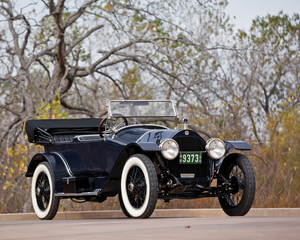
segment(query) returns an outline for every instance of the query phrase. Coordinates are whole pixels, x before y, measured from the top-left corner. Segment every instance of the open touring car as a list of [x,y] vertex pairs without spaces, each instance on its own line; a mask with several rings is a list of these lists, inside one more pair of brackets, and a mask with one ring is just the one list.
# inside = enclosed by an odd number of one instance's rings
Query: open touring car
[[[206,141],[197,133],[188,129],[187,118],[182,126],[179,125],[179,118],[174,103],[168,100],[131,101],[107,101],[107,117],[101,118],[79,119],[35,120],[28,120],[25,127],[29,142],[44,146],[45,152],[36,154],[30,162],[26,176],[32,178],[31,194],[33,207],[36,214],[40,219],[51,219],[55,217],[59,206],[60,198],[70,198],[79,200],[103,202],[107,197],[119,195],[120,205],[125,215],[134,218],[147,218],[153,213],[158,199],[170,200],[175,198],[186,199],[193,199],[207,197],[217,197],[223,210],[230,216],[243,216],[251,209],[255,194],[255,177],[253,168],[247,157],[240,153],[229,153],[231,149],[244,150],[252,150],[251,146],[243,141],[225,141],[215,138]],[[172,119],[175,128],[171,129],[161,124]],[[155,121],[159,123],[153,124],[148,124]]]

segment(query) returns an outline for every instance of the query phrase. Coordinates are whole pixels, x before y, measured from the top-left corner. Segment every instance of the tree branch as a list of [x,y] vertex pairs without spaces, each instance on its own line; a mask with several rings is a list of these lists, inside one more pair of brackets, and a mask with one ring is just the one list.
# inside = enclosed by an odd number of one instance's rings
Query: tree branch
[[62,97],[60,100],[62,106],[63,106],[68,109],[73,110],[80,111],[82,113],[86,114],[91,117],[95,116],[94,115],[94,113],[88,109],[81,107],[77,107],[69,105]]

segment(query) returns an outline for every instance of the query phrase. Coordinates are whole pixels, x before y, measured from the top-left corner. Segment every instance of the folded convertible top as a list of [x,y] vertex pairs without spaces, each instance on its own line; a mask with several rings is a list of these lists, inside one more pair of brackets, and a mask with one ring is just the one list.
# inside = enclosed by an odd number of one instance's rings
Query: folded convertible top
[[26,122],[25,129],[28,137],[28,141],[32,143],[36,141],[35,137],[37,133],[37,129],[39,128],[43,130],[51,135],[70,134],[97,134],[99,125],[103,118],[84,118],[82,119],[53,119],[33,120],[29,120]]

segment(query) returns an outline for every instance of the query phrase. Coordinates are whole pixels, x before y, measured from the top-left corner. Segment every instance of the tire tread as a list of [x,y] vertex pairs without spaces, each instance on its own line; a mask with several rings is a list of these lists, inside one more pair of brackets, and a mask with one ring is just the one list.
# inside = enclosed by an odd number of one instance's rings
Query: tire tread
[[[136,157],[140,159],[145,166],[147,170],[149,177],[150,189],[149,193],[150,195],[148,204],[144,212],[139,216],[133,218],[149,218],[152,214],[156,206],[158,195],[158,183],[157,174],[154,166],[152,162],[146,155],[142,154],[137,154],[130,156],[132,157]],[[127,210],[123,202],[122,195],[123,194],[119,193],[120,207],[121,205],[122,210],[127,217],[131,218],[134,216],[131,216],[129,212]]]
[[233,207],[228,204],[225,198],[219,197],[219,201],[221,205],[222,208],[227,215],[232,216],[242,216],[246,215],[251,208],[254,201],[256,188],[256,182],[255,177],[254,170],[251,163],[248,158],[244,155],[243,154],[233,153],[235,154],[230,154],[224,161],[220,169],[221,174],[233,163],[237,164],[241,169],[247,182],[246,183],[246,189],[244,189],[244,193],[241,201],[237,206]]
[[[55,183],[54,178],[55,180],[54,175],[49,163],[47,162],[41,162],[39,165],[41,164],[45,166],[48,170],[50,173],[50,177],[52,178],[47,180],[52,181],[52,185],[53,189],[51,189],[52,198],[52,202],[50,204],[50,209],[48,213],[45,217],[41,218],[38,216],[41,220],[52,220],[55,216],[58,210],[60,199],[59,197],[54,196]],[[31,183],[34,184],[36,183]]]

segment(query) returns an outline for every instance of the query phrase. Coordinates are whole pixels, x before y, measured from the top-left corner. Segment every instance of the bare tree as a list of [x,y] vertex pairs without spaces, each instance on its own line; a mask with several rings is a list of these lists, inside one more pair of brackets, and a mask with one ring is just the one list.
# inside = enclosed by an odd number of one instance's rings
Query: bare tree
[[299,65],[299,16],[296,14],[290,17],[281,13],[275,16],[268,15],[264,17],[258,17],[253,20],[251,28],[249,32],[240,31],[228,39],[229,43],[232,47],[230,51],[223,49],[212,60],[211,69],[210,73],[211,81],[206,81],[204,87],[212,96],[214,107],[210,106],[210,112],[217,121],[210,121],[216,126],[209,129],[213,129],[222,136],[226,135],[238,139],[250,139],[262,146],[267,142],[270,135],[266,128],[268,121],[268,117],[276,115],[279,112],[291,109],[299,109],[300,92]]
[[[80,96],[80,85],[91,86],[92,79],[99,83],[102,79],[102,84],[109,81],[117,87],[124,99],[130,97],[126,91],[120,75],[120,70],[135,63],[148,77],[152,75],[153,81],[169,85],[174,90],[181,89],[176,95],[183,96],[182,89],[189,91],[194,91],[191,86],[195,83],[189,80],[190,76],[200,74],[199,70],[193,67],[196,62],[201,62],[200,58],[207,58],[211,56],[209,52],[221,47],[214,44],[212,40],[213,36],[221,30],[218,29],[223,16],[204,1],[141,1],[88,1],[70,1],[60,0],[56,2],[52,0],[40,2],[36,2],[36,9],[32,9],[34,4],[24,7],[18,13],[14,2],[7,0],[1,0],[1,22],[5,27],[1,36],[2,68],[4,73],[0,79],[2,86],[3,99],[1,108],[6,110],[15,120],[8,126],[9,130],[18,123],[32,116],[42,101],[47,103],[51,101],[57,93],[61,96],[61,101],[64,107],[78,113],[94,116],[100,109],[96,109],[82,102],[82,106],[72,105],[68,101],[68,94],[71,89],[77,90],[77,101]],[[220,19],[217,25],[208,22],[213,19]],[[102,91],[107,94],[107,89],[103,87]],[[31,9],[30,13],[25,11]]]
[[[222,12],[224,6],[223,1],[208,1],[184,0],[149,1],[121,0],[79,0],[75,1],[59,0],[50,0],[36,1],[23,6],[12,0],[0,0],[0,22],[2,29],[0,37],[0,68],[2,72],[0,79],[1,98],[0,103],[3,130],[0,135],[0,141],[2,152],[1,167],[6,159],[10,162],[26,145],[22,133],[24,121],[38,115],[54,100],[59,100],[65,111],[75,115],[92,117],[101,115],[105,109],[104,100],[117,96],[127,99],[143,96],[150,98],[171,98],[176,100],[182,111],[190,107],[200,107],[206,114],[211,115],[207,108],[210,95],[204,90],[199,91],[204,82],[210,80],[209,65],[218,49],[226,48],[217,41],[227,28],[225,16]],[[13,162],[5,163],[13,176]],[[6,175],[1,181],[6,189],[9,185]],[[198,130],[210,136],[209,132],[197,126]],[[18,153],[14,152],[7,153],[7,150],[21,149]],[[140,94],[143,87],[147,95]],[[195,104],[187,105],[194,100]],[[3,168],[3,174],[8,172]],[[24,143],[20,147],[17,143]]]

